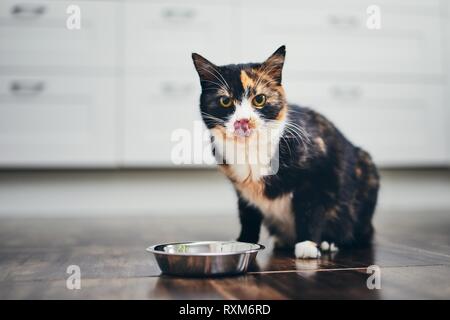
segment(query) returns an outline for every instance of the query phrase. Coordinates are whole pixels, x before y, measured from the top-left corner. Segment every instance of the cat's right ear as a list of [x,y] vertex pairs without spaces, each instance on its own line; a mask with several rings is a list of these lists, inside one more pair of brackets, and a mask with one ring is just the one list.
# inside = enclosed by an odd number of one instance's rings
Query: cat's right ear
[[192,53],[192,57],[194,64],[195,67],[199,75],[201,81],[205,80],[206,81],[214,81],[215,77],[215,73],[217,73],[217,66],[200,55],[196,53]]
[[279,84],[281,84],[282,76],[282,71],[285,59],[286,51],[286,47],[283,45],[276,50],[264,63],[263,61],[262,68],[263,72],[270,76]]

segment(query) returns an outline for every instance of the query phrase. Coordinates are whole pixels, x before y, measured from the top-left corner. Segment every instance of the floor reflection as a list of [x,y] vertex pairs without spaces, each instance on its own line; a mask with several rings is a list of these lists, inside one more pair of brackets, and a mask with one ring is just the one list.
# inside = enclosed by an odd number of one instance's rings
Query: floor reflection
[[262,252],[257,258],[257,265],[249,271],[255,272],[274,271],[296,270],[301,271],[326,269],[363,268],[374,264],[376,260],[375,254],[376,250],[376,245],[372,245],[365,248],[349,249],[345,249],[334,252],[322,252],[322,256],[318,259],[297,259],[294,257],[293,250],[267,250],[266,252]]
[[330,253],[323,253],[320,259],[295,259],[292,253],[271,250],[260,256],[251,266],[248,274],[239,276],[206,278],[188,278],[164,276],[159,277],[155,287],[151,289],[150,296],[157,298],[194,299],[309,299],[317,298],[322,299],[338,298],[343,299],[381,299],[380,290],[370,290],[366,284],[371,274],[367,274],[367,267],[373,264],[375,260],[375,246],[363,249],[346,250]]

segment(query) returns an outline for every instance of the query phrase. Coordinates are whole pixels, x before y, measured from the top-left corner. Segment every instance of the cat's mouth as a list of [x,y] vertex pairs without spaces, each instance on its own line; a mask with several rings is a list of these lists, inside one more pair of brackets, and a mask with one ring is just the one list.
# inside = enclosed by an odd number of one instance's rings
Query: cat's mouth
[[233,133],[234,133],[235,136],[242,138],[250,137],[255,129],[255,125],[254,121],[247,119],[239,119],[241,120],[236,120],[233,125],[234,129]]

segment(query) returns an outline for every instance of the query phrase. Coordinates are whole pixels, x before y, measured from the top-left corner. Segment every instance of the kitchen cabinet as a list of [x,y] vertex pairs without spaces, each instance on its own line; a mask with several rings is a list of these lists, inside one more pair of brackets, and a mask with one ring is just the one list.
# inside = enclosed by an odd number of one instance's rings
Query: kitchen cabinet
[[[200,121],[199,104],[200,85],[191,58],[191,52],[198,52],[216,64],[262,61],[282,44],[287,44],[287,58],[283,77],[289,102],[309,106],[324,114],[338,126],[351,141],[368,149],[378,164],[385,166],[419,166],[446,165],[450,164],[449,95],[450,6],[443,0],[378,0],[382,28],[374,30],[367,28],[369,0],[317,0],[243,1],[171,0],[97,0],[61,1],[39,0],[31,1],[5,0],[0,3],[0,167],[73,167],[176,167],[171,158],[174,145],[173,134],[178,129],[190,131],[192,139],[200,139],[194,131]],[[68,5],[79,6],[81,14],[81,29],[69,30],[66,26]]]
[[0,166],[5,167],[109,167],[116,165],[117,153],[115,144],[116,138],[117,105],[114,96],[110,93],[115,91],[115,79],[111,77],[102,78],[88,77],[40,76],[0,76]]

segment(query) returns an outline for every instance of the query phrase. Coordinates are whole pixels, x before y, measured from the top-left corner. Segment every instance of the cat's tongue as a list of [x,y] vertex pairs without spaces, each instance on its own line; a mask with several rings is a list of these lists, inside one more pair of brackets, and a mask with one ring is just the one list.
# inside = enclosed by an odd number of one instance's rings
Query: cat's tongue
[[243,119],[235,121],[234,126],[234,131],[235,135],[242,137],[246,137],[250,136],[251,132],[251,129],[249,125],[249,120],[247,119]]

